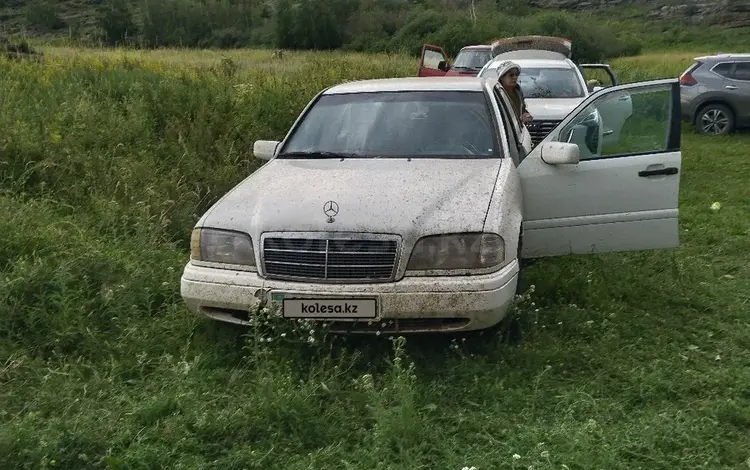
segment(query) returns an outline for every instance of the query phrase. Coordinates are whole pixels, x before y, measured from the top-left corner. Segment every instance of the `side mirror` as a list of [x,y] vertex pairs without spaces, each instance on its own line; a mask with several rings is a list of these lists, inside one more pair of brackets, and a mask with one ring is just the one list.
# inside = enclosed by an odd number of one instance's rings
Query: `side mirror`
[[275,154],[277,148],[280,142],[278,141],[259,140],[254,143],[253,153],[255,157],[262,160],[269,160],[273,158]]
[[580,150],[578,145],[574,143],[562,142],[545,142],[541,148],[541,157],[544,162],[551,165],[572,164],[577,164],[580,160]]
[[438,69],[442,71],[447,71],[449,68],[449,66],[445,60],[441,60],[438,64]]

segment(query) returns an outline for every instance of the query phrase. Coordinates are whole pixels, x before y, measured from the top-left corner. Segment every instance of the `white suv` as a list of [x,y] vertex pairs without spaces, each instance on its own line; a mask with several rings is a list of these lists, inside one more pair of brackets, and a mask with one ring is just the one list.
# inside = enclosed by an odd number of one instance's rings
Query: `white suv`
[[[570,42],[565,42],[553,50],[530,49],[518,50],[518,42],[498,42],[493,43],[493,58],[479,71],[478,76],[497,80],[498,65],[510,59],[521,67],[519,82],[526,100],[527,107],[534,120],[527,125],[533,145],[537,145],[561,120],[590,94],[604,88],[600,86],[591,86],[586,80],[582,70],[604,70],[611,80],[611,86],[619,85],[617,79],[609,64],[584,64],[576,65],[570,58]],[[590,146],[595,146],[597,135],[590,135]],[[628,106],[623,106],[623,120],[629,113]]]

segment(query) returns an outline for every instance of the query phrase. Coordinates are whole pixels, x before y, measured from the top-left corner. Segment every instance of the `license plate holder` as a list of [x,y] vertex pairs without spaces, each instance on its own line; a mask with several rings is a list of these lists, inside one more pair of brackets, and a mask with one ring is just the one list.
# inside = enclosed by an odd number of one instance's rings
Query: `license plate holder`
[[337,297],[295,297],[283,295],[282,304],[282,314],[284,318],[319,319],[373,319],[377,317],[377,302],[376,298],[360,297],[355,298]]

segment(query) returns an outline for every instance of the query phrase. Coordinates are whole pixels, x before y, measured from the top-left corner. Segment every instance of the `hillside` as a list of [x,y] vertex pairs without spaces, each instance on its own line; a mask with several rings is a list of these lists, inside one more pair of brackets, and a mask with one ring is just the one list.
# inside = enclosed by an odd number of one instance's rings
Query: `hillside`
[[746,0],[586,0],[530,0],[531,5],[538,8],[559,9],[574,11],[597,9],[601,10],[610,7],[624,7],[634,9],[645,19],[675,20],[693,25],[716,26],[727,28],[750,27],[750,1]]
[[574,55],[583,60],[595,60],[639,53],[645,49],[662,49],[676,46],[750,48],[750,0],[551,0],[307,0],[85,0],[0,0],[0,37],[23,37],[41,42],[64,41],[87,45],[117,45],[130,44],[148,48],[177,46],[207,48],[254,47],[279,47],[287,49],[342,49],[365,52],[406,52],[417,54],[423,42],[440,43],[452,54],[466,44],[486,42],[495,37],[517,34],[544,34],[563,35],[574,39]]

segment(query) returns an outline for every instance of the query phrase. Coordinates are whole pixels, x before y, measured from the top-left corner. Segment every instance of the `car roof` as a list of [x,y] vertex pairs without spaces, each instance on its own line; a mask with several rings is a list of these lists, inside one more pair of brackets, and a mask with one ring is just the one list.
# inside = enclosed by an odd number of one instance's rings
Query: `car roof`
[[750,59],[750,53],[719,53],[714,55],[697,57],[694,58],[695,61],[710,61],[719,60],[746,59]]
[[409,91],[475,91],[479,92],[483,91],[483,83],[484,79],[475,77],[404,77],[400,78],[388,78],[359,80],[342,83],[329,88],[323,93],[327,95],[353,93],[380,92]]

